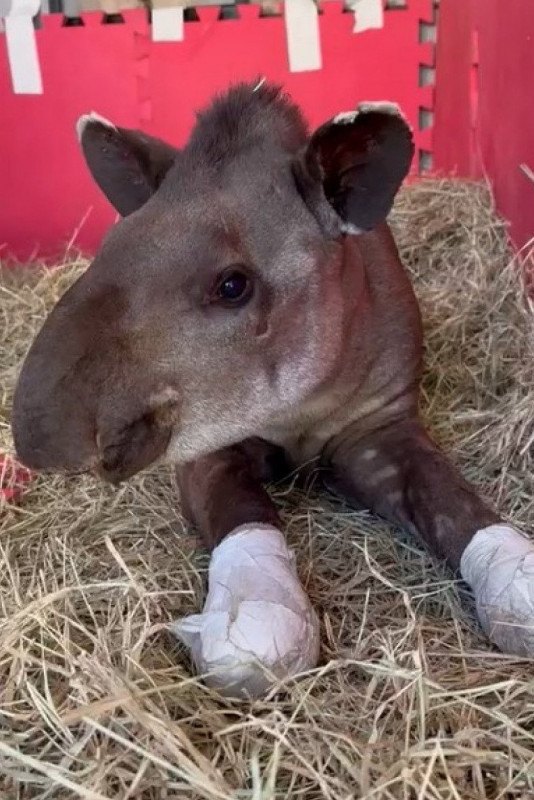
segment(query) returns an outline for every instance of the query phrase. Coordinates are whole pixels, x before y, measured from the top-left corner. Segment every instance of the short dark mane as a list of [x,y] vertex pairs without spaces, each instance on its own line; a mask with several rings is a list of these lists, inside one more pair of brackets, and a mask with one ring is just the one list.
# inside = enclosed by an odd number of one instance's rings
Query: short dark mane
[[236,154],[266,141],[287,151],[293,153],[300,149],[307,139],[308,129],[300,110],[283,91],[281,87],[259,81],[255,83],[244,83],[236,85],[223,94],[218,96],[208,108],[197,115],[197,123],[190,139],[189,148],[192,153],[201,154],[208,158],[210,162],[221,163],[233,158]]

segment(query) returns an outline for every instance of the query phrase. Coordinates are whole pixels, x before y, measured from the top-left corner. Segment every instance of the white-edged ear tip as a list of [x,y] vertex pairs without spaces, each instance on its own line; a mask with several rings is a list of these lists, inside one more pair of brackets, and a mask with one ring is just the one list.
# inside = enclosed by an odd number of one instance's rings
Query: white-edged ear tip
[[399,105],[390,101],[362,102],[358,107],[359,113],[367,113],[378,112],[395,117],[403,121],[413,136],[413,129],[404,113]]
[[333,123],[337,125],[341,125],[346,124],[348,125],[353,123],[359,114],[359,110],[353,110],[355,111],[341,112],[333,118]]
[[355,110],[346,112],[339,113],[333,120],[334,124],[351,124],[362,114],[366,114],[374,112],[378,112],[399,118],[406,122],[406,118],[398,104],[388,101],[366,101],[359,104]]
[[390,101],[367,101],[359,104],[358,109],[359,113],[364,113],[379,112],[403,118],[405,118],[398,104]]
[[76,130],[79,141],[81,141],[84,132],[88,124],[93,122],[97,122],[111,129],[115,130],[116,126],[106,118],[93,111],[89,112],[91,113],[80,116],[76,123]]

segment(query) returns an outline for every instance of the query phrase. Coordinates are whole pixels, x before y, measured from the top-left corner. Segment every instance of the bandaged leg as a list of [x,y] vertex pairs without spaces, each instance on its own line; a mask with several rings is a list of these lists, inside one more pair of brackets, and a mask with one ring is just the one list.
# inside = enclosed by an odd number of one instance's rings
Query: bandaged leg
[[478,531],[467,546],[461,558],[460,569],[463,578],[473,591],[480,623],[487,636],[504,652],[534,657],[534,543],[512,527],[503,523],[493,525]]
[[319,627],[317,617],[297,576],[294,557],[280,532],[272,526],[252,524],[242,526],[229,534],[213,552],[210,565],[208,593],[203,612],[186,618],[172,625],[173,632],[191,648],[192,657],[197,671],[206,675],[206,682],[223,693],[233,696],[260,696],[266,692],[274,679],[286,678],[316,666],[319,653]]
[[259,696],[266,692],[274,680],[294,675],[317,665],[319,646],[318,620],[297,576],[293,554],[289,550],[280,531],[281,523],[274,505],[261,483],[279,476],[277,469],[282,469],[280,455],[276,448],[255,440],[202,458],[177,470],[182,506],[212,554],[209,571],[208,592],[203,611],[176,622],[170,629],[190,647],[195,668],[205,676],[206,682],[223,693],[234,696]]
[[488,636],[504,653],[534,656],[534,543],[504,522],[477,494],[430,439],[418,419],[414,417],[391,425],[377,427],[376,431],[354,439],[349,434],[341,444],[337,443],[331,462],[332,474],[331,485],[350,500],[371,509],[420,537],[438,557],[447,561],[454,570],[458,570],[473,592],[481,626]]

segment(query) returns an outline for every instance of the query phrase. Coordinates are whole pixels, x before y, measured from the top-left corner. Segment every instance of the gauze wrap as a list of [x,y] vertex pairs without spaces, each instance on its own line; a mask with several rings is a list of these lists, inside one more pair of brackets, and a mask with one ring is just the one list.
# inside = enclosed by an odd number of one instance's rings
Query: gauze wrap
[[288,677],[316,666],[319,653],[319,628],[317,616],[298,579],[293,552],[289,550],[280,531],[268,525],[253,524],[240,527],[228,535],[213,551],[209,569],[209,588],[203,612],[185,618],[173,624],[171,629],[190,649],[198,673],[216,672],[206,676],[206,683],[228,696],[257,697],[265,693],[275,678]]
[[477,532],[463,553],[460,566],[461,575],[473,591],[480,623],[490,639],[505,653],[534,656],[534,543],[513,527],[504,523],[490,526]]

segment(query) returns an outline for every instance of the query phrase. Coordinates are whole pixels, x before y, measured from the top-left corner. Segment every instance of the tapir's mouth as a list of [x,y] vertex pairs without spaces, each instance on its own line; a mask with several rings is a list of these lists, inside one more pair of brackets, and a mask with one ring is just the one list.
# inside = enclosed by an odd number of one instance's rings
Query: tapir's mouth
[[173,426],[167,422],[163,423],[160,413],[150,411],[125,425],[117,427],[107,427],[102,434],[91,436],[89,430],[74,426],[70,430],[70,436],[40,437],[40,442],[32,431],[39,430],[27,417],[22,426],[20,418],[13,428],[18,461],[31,470],[46,475],[63,475],[70,478],[90,474],[115,485],[129,479],[158,461],[165,454],[172,434]]
[[168,407],[158,406],[150,409],[118,429],[104,430],[96,437],[98,457],[95,470],[99,477],[113,484],[117,484],[128,479],[157,462],[167,450],[173,429],[173,416]]
[[60,475],[67,479],[88,476],[93,476],[113,485],[117,485],[131,478],[154,465],[161,459],[162,452],[151,460],[145,458],[139,465],[117,466],[113,467],[106,459],[96,457],[86,464],[74,467],[58,465],[50,465],[42,466],[41,462],[37,462],[30,458],[22,458],[17,454],[18,461],[33,472],[49,477]]
[[178,425],[180,406],[175,393],[135,394],[135,386],[130,394],[91,398],[92,402],[77,403],[77,396],[69,391],[60,392],[46,405],[25,391],[19,393],[15,400],[12,426],[17,454],[21,462],[34,471],[59,473],[70,476],[91,473],[114,485],[127,480],[156,462],[165,454],[174,428]]
[[154,343],[141,333],[130,335],[121,322],[121,293],[115,294],[107,288],[91,287],[89,279],[91,268],[65,294],[46,321],[30,349],[22,366],[14,396],[12,419],[12,430],[18,458],[32,470],[76,474],[90,471],[111,482],[118,483],[131,477],[152,464],[165,452],[173,429],[180,421],[182,398],[180,382],[174,371],[160,366]]

